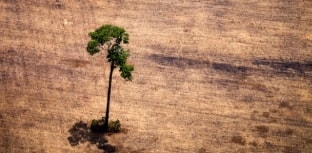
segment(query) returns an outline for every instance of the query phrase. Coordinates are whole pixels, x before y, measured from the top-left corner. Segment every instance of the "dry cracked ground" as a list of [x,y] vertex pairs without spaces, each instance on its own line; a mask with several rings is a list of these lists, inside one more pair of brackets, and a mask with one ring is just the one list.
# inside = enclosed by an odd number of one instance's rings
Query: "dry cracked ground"
[[[79,152],[94,153],[109,152],[132,153],[253,153],[312,153],[312,0],[263,0],[259,1],[225,0],[100,0],[0,0],[0,153],[62,153]],[[85,49],[88,39],[88,33],[98,27],[108,23],[124,27],[130,35],[130,44],[126,47],[131,50],[130,62],[135,65],[134,80],[130,82],[123,81],[118,74],[114,72],[111,109],[111,119],[120,119],[123,129],[122,133],[101,135],[92,133],[87,129],[91,119],[103,116],[106,104],[106,95],[109,66],[105,59],[105,51],[95,56],[89,56]]]

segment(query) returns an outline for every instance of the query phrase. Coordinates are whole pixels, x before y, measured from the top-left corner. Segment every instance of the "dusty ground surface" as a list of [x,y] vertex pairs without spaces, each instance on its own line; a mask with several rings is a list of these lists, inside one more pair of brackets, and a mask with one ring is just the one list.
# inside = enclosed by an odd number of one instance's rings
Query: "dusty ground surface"
[[[220,0],[157,0],[153,1],[139,0],[47,0],[43,1],[31,0],[0,0],[0,153],[36,152],[41,153],[96,152],[116,152],[147,153],[151,152],[164,153],[180,152],[185,153],[206,153],[253,152],[310,153],[312,148],[312,1],[304,0],[266,0],[260,1]],[[90,133],[86,124],[92,119],[104,115],[109,65],[105,61],[105,52],[92,57],[86,53],[85,47],[88,40],[88,32],[107,22],[123,27],[130,33],[130,44],[126,47],[130,48],[132,55],[130,60],[135,66],[134,79],[131,83],[123,81],[116,72],[114,75],[111,110],[111,119],[119,119],[125,130],[119,134],[102,136]]]

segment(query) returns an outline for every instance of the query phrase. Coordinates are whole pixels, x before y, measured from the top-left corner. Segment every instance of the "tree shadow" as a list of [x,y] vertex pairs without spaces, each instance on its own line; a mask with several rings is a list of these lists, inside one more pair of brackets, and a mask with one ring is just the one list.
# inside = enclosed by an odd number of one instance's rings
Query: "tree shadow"
[[[276,75],[282,77],[305,77],[303,78],[311,77],[312,65],[312,61],[291,61],[287,60],[269,59],[254,59],[251,64],[258,66],[257,68],[246,66],[238,66],[231,63],[211,62],[207,60],[195,59],[183,57],[178,57],[159,54],[151,54],[148,58],[153,61],[161,65],[174,67],[182,69],[207,69],[212,68],[217,71],[226,74],[243,76],[241,75],[247,75],[255,73],[262,75]],[[260,66],[266,66],[264,67],[258,67]]]
[[312,71],[312,62],[310,61],[287,61],[283,60],[265,59],[257,59],[253,61],[253,64],[258,66],[260,65],[264,66],[268,66],[272,68],[278,73],[282,73],[287,75],[291,75],[303,76],[307,76],[307,73],[305,72],[309,72]]
[[88,142],[92,144],[94,144],[100,149],[104,151],[104,153],[113,153],[117,151],[117,148],[114,146],[109,144],[103,133],[94,133],[88,128],[87,123],[82,122],[84,121],[79,121],[74,124],[72,128],[68,131],[71,135],[71,136],[67,138],[71,146],[76,146],[80,144],[80,143],[84,143]]
[[210,64],[210,62],[209,61],[201,60],[197,60],[189,58],[181,57],[169,56],[158,54],[151,54],[149,57],[149,59],[153,60],[153,61],[158,63],[161,65],[174,67],[182,69],[192,68],[195,69],[205,68],[209,66]]
[[248,67],[244,66],[236,66],[231,64],[225,63],[213,63],[212,65],[213,69],[220,71],[226,72],[229,73],[237,74],[238,73],[246,73],[249,69]]

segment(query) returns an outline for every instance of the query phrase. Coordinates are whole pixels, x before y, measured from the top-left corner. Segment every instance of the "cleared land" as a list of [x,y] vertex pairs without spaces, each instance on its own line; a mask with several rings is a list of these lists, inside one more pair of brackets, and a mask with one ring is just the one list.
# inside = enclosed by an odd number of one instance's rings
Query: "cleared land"
[[[306,153],[311,152],[312,146],[312,1],[304,0],[265,0],[259,1],[221,0],[194,0],[190,1],[176,0],[157,0],[153,1],[139,0],[48,0],[44,1],[30,0],[0,0],[0,153],[23,152],[55,153],[60,152],[111,152],[115,148],[116,152],[147,153],[151,152],[164,153],[178,152],[193,153],[263,152]],[[115,72],[113,83],[111,110],[111,119],[119,119],[125,129],[121,134],[103,136],[90,133],[85,125],[92,119],[104,115],[109,65],[105,61],[105,53],[90,57],[85,50],[89,32],[106,23],[122,26],[130,33],[131,63],[135,64],[134,81],[125,83]]]

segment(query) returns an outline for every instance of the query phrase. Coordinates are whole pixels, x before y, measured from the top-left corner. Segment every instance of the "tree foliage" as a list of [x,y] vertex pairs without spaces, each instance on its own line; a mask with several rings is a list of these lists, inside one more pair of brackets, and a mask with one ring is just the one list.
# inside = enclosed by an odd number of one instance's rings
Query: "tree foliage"
[[106,44],[107,46],[107,52],[108,50],[107,59],[108,61],[113,63],[115,67],[113,68],[119,67],[119,70],[121,74],[121,77],[127,80],[132,80],[132,73],[131,73],[134,69],[135,68],[131,65],[127,65],[127,60],[130,55],[130,51],[123,48],[122,44],[128,44],[129,42],[129,36],[123,28],[107,24],[100,27],[94,31],[89,33],[90,38],[92,39],[88,42],[87,49],[87,50],[91,56],[99,52],[103,49]]

